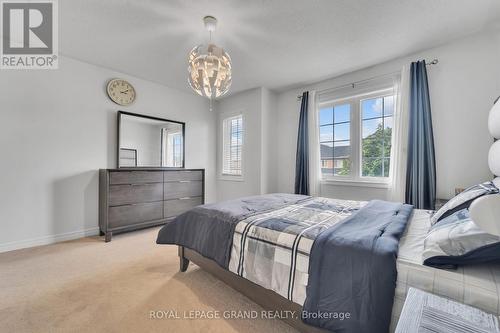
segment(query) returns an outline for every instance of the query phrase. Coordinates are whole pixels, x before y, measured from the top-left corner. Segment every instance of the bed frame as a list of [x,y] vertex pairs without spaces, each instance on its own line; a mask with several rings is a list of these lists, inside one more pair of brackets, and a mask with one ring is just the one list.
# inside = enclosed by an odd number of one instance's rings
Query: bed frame
[[[234,289],[247,297],[267,310],[276,311],[293,311],[297,314],[300,314],[302,310],[301,306],[291,301],[272,291],[260,286],[221,267],[214,261],[204,257],[195,251],[185,247],[179,246],[178,251],[180,262],[180,271],[185,272],[191,262],[213,275]],[[300,318],[286,318],[281,319],[288,324],[303,333],[326,333],[328,331],[308,325],[302,322]]]

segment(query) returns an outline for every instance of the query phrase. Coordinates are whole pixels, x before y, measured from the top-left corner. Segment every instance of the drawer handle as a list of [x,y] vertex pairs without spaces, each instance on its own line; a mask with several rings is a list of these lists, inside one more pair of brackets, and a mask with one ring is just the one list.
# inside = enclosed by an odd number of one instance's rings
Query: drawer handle
[[189,197],[183,197],[179,198],[179,200],[186,200],[191,198]]
[[183,183],[188,183],[192,181],[187,180],[181,180],[178,182]]

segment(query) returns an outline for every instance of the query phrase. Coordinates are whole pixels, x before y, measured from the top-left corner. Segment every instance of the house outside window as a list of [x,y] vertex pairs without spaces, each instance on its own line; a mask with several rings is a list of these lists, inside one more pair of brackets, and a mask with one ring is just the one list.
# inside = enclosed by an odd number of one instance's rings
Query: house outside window
[[392,137],[392,128],[395,103],[394,87],[382,89],[376,89],[347,97],[339,97],[329,100],[322,99],[318,104],[319,132],[321,167],[322,180],[387,183],[390,175],[390,161]]

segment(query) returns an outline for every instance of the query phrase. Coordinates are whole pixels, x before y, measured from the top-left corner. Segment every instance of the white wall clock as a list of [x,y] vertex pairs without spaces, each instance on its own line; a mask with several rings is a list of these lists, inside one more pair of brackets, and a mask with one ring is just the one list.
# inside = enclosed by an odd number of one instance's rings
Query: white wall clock
[[136,94],[135,90],[131,84],[125,80],[121,79],[113,79],[108,82],[107,89],[107,93],[110,99],[117,104],[124,106],[132,104],[136,98]]

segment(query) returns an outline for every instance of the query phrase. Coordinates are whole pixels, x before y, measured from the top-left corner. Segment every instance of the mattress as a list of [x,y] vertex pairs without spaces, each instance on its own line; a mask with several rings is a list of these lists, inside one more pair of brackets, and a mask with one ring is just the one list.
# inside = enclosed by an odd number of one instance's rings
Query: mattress
[[409,288],[412,287],[452,299],[465,304],[473,306],[498,316],[500,315],[500,265],[488,265],[466,266],[453,270],[438,269],[422,265],[422,255],[425,237],[430,226],[431,211],[415,209],[406,230],[401,239],[398,253],[397,266],[398,276],[392,316],[391,331],[395,329],[398,320]]

